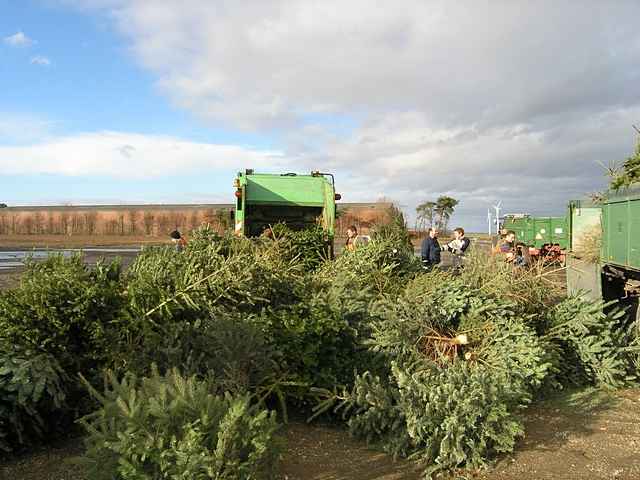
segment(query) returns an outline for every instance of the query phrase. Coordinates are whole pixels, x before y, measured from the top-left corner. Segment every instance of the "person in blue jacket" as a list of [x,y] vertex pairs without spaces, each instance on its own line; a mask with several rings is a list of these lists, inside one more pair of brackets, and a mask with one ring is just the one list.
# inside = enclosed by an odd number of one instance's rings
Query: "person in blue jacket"
[[440,252],[441,254],[441,248],[438,239],[438,230],[433,227],[429,228],[427,237],[423,241],[421,247],[421,256],[424,269],[431,269],[440,263],[441,259]]

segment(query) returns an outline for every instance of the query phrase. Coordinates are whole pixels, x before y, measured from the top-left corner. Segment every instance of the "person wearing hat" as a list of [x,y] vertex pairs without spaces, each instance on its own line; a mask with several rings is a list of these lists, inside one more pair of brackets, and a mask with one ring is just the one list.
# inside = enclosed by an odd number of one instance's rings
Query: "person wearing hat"
[[175,230],[170,233],[170,237],[175,246],[176,252],[181,252],[186,246],[187,242],[186,240],[181,234],[178,230]]

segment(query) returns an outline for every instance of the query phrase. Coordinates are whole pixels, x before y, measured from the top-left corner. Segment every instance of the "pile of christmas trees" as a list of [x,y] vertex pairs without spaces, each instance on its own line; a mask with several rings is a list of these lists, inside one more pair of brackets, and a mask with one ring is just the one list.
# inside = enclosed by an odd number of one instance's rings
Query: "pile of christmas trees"
[[382,295],[372,319],[368,349],[378,357],[374,368],[359,370],[351,388],[327,393],[327,400],[318,406],[318,412],[332,408],[343,415],[353,433],[381,446],[394,455],[416,458],[423,462],[428,474],[460,467],[479,467],[498,453],[513,450],[517,438],[524,434],[521,414],[536,398],[568,385],[597,385],[607,388],[617,388],[634,381],[637,370],[637,328],[626,313],[604,305],[591,303],[578,297],[562,298],[562,290],[549,283],[548,273],[542,270],[516,271],[498,260],[475,255],[461,275],[438,272],[415,275],[407,279],[401,292],[390,295]]

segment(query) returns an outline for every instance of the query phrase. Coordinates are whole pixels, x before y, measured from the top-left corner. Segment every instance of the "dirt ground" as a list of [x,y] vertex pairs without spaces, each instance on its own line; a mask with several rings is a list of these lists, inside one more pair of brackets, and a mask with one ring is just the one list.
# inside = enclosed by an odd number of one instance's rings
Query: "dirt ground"
[[614,393],[591,390],[560,396],[556,399],[545,402],[531,410],[526,421],[526,436],[520,443],[516,452],[501,459],[491,471],[482,476],[482,480],[527,480],[622,479],[627,480],[640,479],[640,389],[629,389]]
[[0,291],[5,289],[9,289],[18,284],[22,270],[23,269],[15,269],[17,270],[5,271],[0,270]]
[[[578,392],[568,392],[534,406],[526,414],[526,437],[520,441],[515,453],[499,458],[495,465],[481,472],[462,472],[447,479],[506,480],[637,480],[640,475],[640,389],[631,389],[610,393],[589,389]],[[366,447],[363,443],[350,437],[344,429],[328,425],[294,422],[284,427],[283,433],[287,446],[282,459],[279,480],[416,480],[421,479],[419,466],[405,460],[394,460],[387,455]],[[81,439],[72,439],[8,461],[0,462],[0,480],[86,480],[82,468],[73,462],[82,452]]]

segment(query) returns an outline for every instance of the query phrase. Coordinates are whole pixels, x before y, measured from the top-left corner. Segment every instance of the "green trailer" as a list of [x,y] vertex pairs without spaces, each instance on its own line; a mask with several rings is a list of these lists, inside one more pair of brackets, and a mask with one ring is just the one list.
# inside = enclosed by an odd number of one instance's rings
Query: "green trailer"
[[[602,297],[606,300],[619,299],[621,304],[636,307],[640,296],[640,192],[611,196],[602,204],[602,245],[601,249],[602,289]],[[636,314],[640,313],[640,309],[636,309]]]
[[550,250],[550,248],[555,246],[557,250],[566,250],[568,246],[568,237],[569,237],[566,217],[533,217],[529,215],[506,215],[502,225],[503,229],[515,231],[516,241],[538,250]]
[[610,197],[603,205],[602,212],[603,235],[602,240],[602,260],[604,264],[635,272],[640,272],[640,194]]
[[260,236],[266,227],[284,222],[290,229],[299,230],[317,224],[321,225],[327,236],[328,240],[332,242],[335,233],[336,201],[340,199],[340,195],[336,194],[333,175],[317,172],[306,175],[292,173],[276,174],[255,173],[252,169],[244,172],[239,172],[234,182],[236,200],[235,205],[235,234],[250,237]]
[[[611,195],[598,205],[588,201],[571,202],[569,209],[572,219],[571,226],[572,262],[567,272],[567,285],[570,292],[582,290],[594,299],[619,300],[621,305],[636,308],[640,294],[640,192]],[[599,235],[599,254],[587,261],[585,259],[585,246],[587,238],[593,239],[594,235]]]

